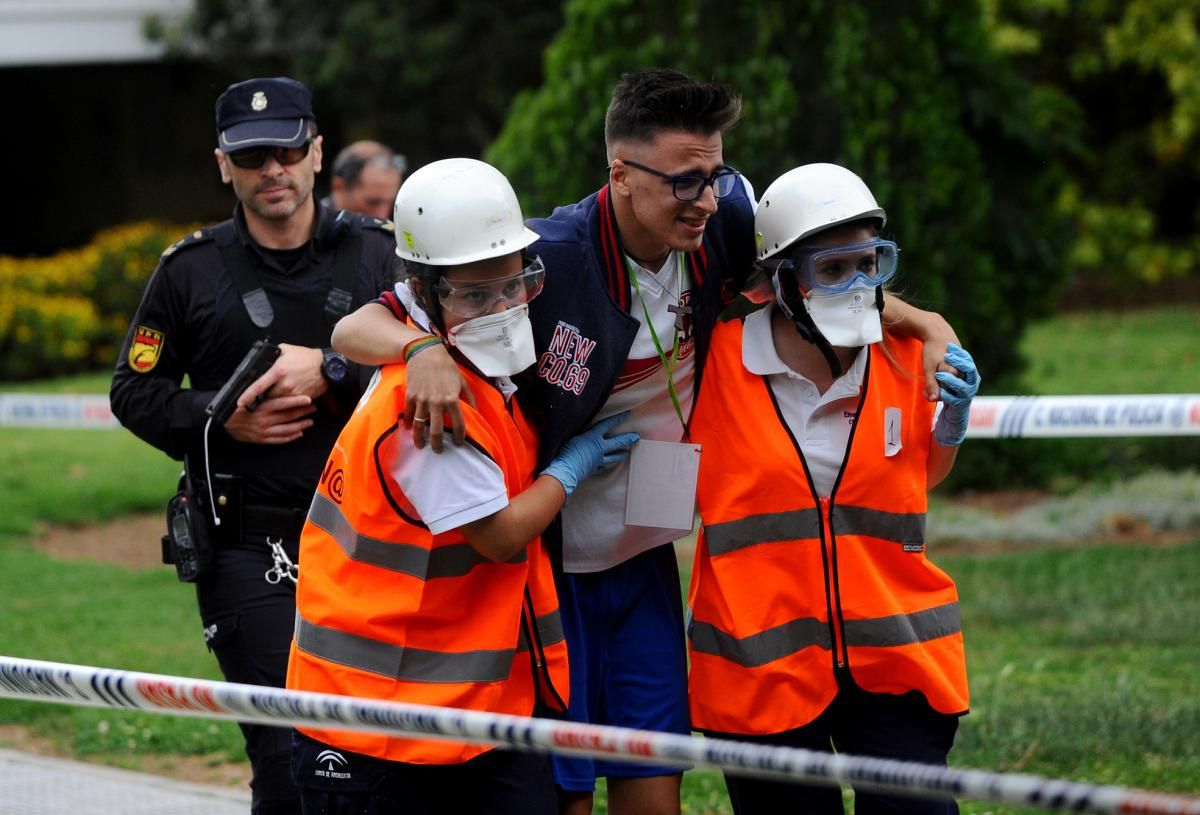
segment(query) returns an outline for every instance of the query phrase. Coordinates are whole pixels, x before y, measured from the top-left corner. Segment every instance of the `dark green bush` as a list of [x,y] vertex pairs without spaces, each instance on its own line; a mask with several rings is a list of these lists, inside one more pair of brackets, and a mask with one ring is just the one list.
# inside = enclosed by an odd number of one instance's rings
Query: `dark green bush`
[[725,159],[752,178],[759,192],[786,169],[816,160],[842,163],[862,175],[890,215],[886,230],[903,248],[902,284],[915,302],[946,314],[994,384],[1017,373],[1016,341],[1028,321],[1045,310],[1062,278],[1067,227],[1053,206],[1062,180],[1051,159],[1057,140],[1067,139],[1075,124],[1056,96],[1043,95],[1019,79],[1007,61],[992,51],[978,4],[907,0],[897,3],[776,0],[756,4],[671,0],[650,4],[621,0],[568,0],[564,27],[545,54],[545,85],[519,97],[488,157],[511,177],[529,214],[541,214],[593,191],[606,181],[603,118],[610,92],[621,73],[655,65],[673,67],[699,78],[726,81],[744,94],[744,120],[726,137]]

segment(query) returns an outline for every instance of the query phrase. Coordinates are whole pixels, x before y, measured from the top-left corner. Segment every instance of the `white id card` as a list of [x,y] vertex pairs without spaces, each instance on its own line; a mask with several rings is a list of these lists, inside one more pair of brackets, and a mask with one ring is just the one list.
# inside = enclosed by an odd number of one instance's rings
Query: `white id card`
[[683,535],[690,533],[694,521],[696,489],[701,446],[697,444],[641,440],[631,450],[625,523],[629,525],[655,527],[680,530]]
[[893,457],[902,450],[902,410],[897,407],[887,407],[885,411],[884,422],[885,457]]

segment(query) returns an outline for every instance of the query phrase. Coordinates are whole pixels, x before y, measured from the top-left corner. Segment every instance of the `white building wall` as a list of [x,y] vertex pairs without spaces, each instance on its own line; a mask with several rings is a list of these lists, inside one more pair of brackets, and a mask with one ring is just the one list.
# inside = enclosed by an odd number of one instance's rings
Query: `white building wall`
[[143,33],[144,19],[155,14],[167,22],[179,22],[192,6],[192,0],[0,0],[0,67],[151,61],[162,56],[163,46],[146,42]]

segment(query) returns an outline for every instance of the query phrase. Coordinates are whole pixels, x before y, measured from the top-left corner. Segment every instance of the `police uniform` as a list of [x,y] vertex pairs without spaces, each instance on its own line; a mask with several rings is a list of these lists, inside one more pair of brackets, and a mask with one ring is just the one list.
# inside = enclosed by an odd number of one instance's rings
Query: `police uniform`
[[[298,559],[298,539],[323,463],[365,384],[367,374],[351,364],[342,380],[316,401],[311,425],[298,440],[276,446],[237,442],[219,426],[209,427],[205,452],[205,408],[257,339],[326,349],[337,314],[325,313],[339,251],[358,253],[350,307],[369,301],[379,289],[390,284],[394,242],[389,223],[318,206],[313,239],[296,250],[266,251],[252,240],[239,202],[231,220],[194,233],[167,249],[149,282],[117,362],[111,389],[112,412],[135,434],[174,458],[184,460],[194,486],[211,484],[221,526],[214,536],[216,550],[211,570],[197,580],[196,591],[205,640],[229,681],[283,687],[295,613],[294,584],[286,579],[270,583],[264,576],[275,565],[267,539],[279,540],[293,563]],[[295,790],[289,776],[290,730],[242,724],[253,772],[254,813],[298,812]],[[250,265],[275,313],[269,326],[257,327],[244,303],[227,260]]]

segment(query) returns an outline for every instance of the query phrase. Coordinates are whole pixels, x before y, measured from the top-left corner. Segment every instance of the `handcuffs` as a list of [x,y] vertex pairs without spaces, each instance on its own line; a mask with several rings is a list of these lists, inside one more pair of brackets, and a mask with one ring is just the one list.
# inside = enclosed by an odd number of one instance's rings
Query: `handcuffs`
[[298,573],[298,566],[292,562],[282,545],[282,538],[272,538],[268,536],[265,540],[271,549],[274,563],[272,567],[265,572],[264,577],[269,584],[275,585],[281,582],[285,577],[295,584],[297,583]]

